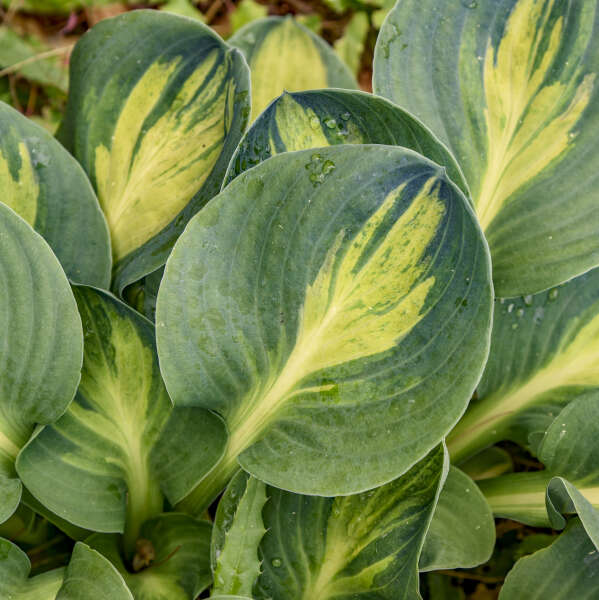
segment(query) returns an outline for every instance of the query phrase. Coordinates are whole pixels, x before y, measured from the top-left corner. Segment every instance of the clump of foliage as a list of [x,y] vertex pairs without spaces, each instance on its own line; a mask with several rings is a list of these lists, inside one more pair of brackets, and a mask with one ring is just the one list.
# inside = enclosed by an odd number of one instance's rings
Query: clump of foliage
[[[68,102],[56,138],[9,106],[0,103],[0,374],[0,597],[25,599],[373,599],[465,597],[448,576],[489,562],[497,539],[493,516],[519,521],[531,536],[501,536],[488,572],[501,572],[500,600],[599,596],[599,272],[597,165],[599,37],[599,2],[564,3],[554,0],[464,1],[441,7],[434,0],[399,0],[383,23],[375,52],[374,95],[359,91],[352,73],[322,40],[291,18],[264,18],[247,23],[227,43],[199,20],[141,9],[100,22],[79,40],[71,57]],[[515,472],[512,458],[526,452],[532,469]]]

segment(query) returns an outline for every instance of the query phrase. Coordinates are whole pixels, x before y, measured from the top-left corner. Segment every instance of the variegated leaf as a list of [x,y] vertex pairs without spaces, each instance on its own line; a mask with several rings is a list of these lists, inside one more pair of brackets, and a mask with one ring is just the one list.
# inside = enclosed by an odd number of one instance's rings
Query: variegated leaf
[[438,166],[408,150],[376,145],[347,145],[278,155],[237,178],[191,222],[169,258],[157,302],[157,339],[163,377],[174,403],[196,405],[218,412],[226,421],[230,437],[224,458],[180,507],[197,514],[221,491],[239,466],[270,484],[301,493],[336,495],[363,491],[397,478],[441,441],[465,408],[484,364],[488,347],[492,290],[487,249],[468,202]]
[[472,402],[465,415],[448,437],[448,448],[454,462],[459,462],[498,441],[508,439],[518,442],[536,452],[535,433],[543,433],[563,407],[582,393],[593,393],[599,389],[599,269],[595,269],[565,284],[539,294],[518,299],[496,301],[490,356],[478,389],[479,400]]
[[[255,121],[245,135],[232,158],[225,179],[226,184],[241,173],[272,156],[280,153],[341,144],[366,144],[371,143],[401,146],[415,151],[446,168],[448,176],[468,196],[468,189],[460,169],[455,160],[443,144],[423,125],[410,115],[387,100],[360,91],[332,89],[291,93],[285,92],[272,103]],[[316,182],[320,174],[315,174]]]
[[358,85],[348,68],[324,40],[299,23],[292,16],[282,17],[269,17],[251,22],[230,38],[229,42],[242,51],[250,67],[252,91],[252,105],[251,112],[253,121],[279,94],[286,90],[290,92],[331,87],[355,89]]
[[228,162],[246,126],[249,109],[249,75],[247,65],[238,51],[230,48],[211,30],[200,22],[159,11],[134,11],[98,24],[79,41],[71,58],[70,91],[66,114],[58,135],[87,172],[96,190],[111,232],[114,266],[112,287],[118,291],[164,264],[174,242],[191,216],[218,191]]
[[[125,532],[125,548],[131,553],[141,525],[145,520],[162,512],[164,500],[161,488],[174,500],[185,494],[221,456],[225,440],[222,421],[207,411],[186,409],[174,411],[161,379],[154,344],[154,328],[150,322],[109,294],[91,288],[75,287],[74,291],[82,318],[85,340],[82,378],[75,400],[61,419],[37,432],[18,457],[17,470],[30,492],[49,510],[80,527],[103,532]],[[195,433],[203,441],[196,443],[190,433]]]
[[45,238],[60,261],[70,281],[103,287],[109,287],[111,266],[110,243],[107,226],[90,183],[80,166],[59,143],[43,129],[4,103],[0,102],[0,201],[9,206]]
[[542,291],[599,265],[598,169],[599,101],[599,10],[597,0],[481,0],[441,3],[436,0],[402,0],[397,2],[381,29],[375,54],[374,90],[415,114],[449,145],[465,173],[480,221],[491,248],[496,293],[500,298]]
[[264,571],[255,586],[253,596],[258,599],[287,600],[291,598],[299,600],[348,600],[358,597],[365,600],[405,600],[418,598],[418,559],[447,469],[443,448],[439,446],[401,477],[375,490],[356,495],[331,498],[303,496],[268,487],[269,500],[263,512],[267,532],[260,547]]

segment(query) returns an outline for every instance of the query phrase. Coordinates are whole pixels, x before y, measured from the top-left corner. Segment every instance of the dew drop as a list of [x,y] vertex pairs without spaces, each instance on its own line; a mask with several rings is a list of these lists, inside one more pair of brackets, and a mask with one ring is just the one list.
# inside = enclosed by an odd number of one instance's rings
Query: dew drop
[[466,8],[471,9],[475,9],[478,5],[478,1],[476,0],[461,0],[462,5]]
[[314,116],[313,115],[310,119],[310,124],[311,128],[315,130],[319,128],[320,126],[320,121],[318,117]]
[[559,291],[558,288],[554,288],[550,290],[548,294],[548,298],[550,301],[554,301],[558,296],[559,295]]
[[523,297],[526,306],[531,306],[533,303],[533,297],[532,295],[528,295]]
[[281,559],[277,558],[273,558],[271,562],[272,566],[276,568],[278,568],[282,566],[282,562]]

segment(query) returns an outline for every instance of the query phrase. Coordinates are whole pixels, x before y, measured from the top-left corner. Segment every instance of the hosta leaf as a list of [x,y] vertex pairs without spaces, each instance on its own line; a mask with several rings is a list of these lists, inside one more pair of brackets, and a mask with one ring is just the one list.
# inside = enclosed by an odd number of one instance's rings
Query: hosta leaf
[[47,572],[32,578],[28,578],[31,567],[29,559],[23,551],[10,541],[0,538],[0,598],[12,600],[54,600],[63,580],[65,569],[61,568]]
[[599,122],[599,48],[597,0],[564,1],[560,0],[483,0],[443,3],[433,0],[403,0],[395,5],[381,29],[375,54],[374,91],[390,99],[422,119],[451,149],[465,172],[479,218],[490,245],[496,294],[501,297],[539,292],[599,265],[599,248],[596,243],[599,228],[597,170]]
[[154,556],[147,568],[133,574],[125,565],[119,552],[120,542],[118,535],[108,535],[96,534],[85,540],[89,545],[100,552],[112,562],[124,579],[136,600],[195,600],[200,593],[210,585],[212,578],[210,568],[210,546],[211,524],[205,521],[198,521],[186,515],[174,513],[168,513],[147,521],[142,527],[140,532],[141,540]]
[[[167,490],[178,489],[189,476],[188,467],[176,469],[191,452],[190,423],[195,425],[194,434],[214,440],[210,431],[222,428],[220,420],[206,412],[204,421],[195,420],[184,411],[174,422],[170,401],[161,379],[154,344],[154,330],[151,323],[109,294],[91,288],[75,287],[74,291],[82,317],[85,339],[82,379],[75,400],[61,419],[38,432],[19,455],[17,469],[30,492],[52,512],[80,527],[103,532],[125,532],[127,548],[132,549],[141,522],[163,511],[163,498],[159,483],[164,479]],[[205,458],[207,462],[200,476],[219,458],[222,448],[215,447],[203,455],[203,441],[195,448],[200,456],[190,463],[192,467]],[[163,451],[159,468],[155,468],[157,458],[153,456],[157,446]],[[161,431],[168,431],[167,439],[161,442]],[[168,474],[168,463],[174,470]],[[196,476],[190,487],[198,481]]]
[[46,131],[4,103],[0,102],[0,188],[2,192],[1,201],[16,212],[45,238],[60,261],[67,275],[72,281],[103,287],[109,286],[111,264],[109,236],[106,223],[88,179],[82,169],[63,147]]
[[599,269],[594,270],[550,291],[518,299],[496,301],[490,356],[477,392],[481,400],[471,404],[466,414],[447,439],[452,460],[459,462],[487,446],[500,440],[509,439],[536,450],[532,433],[545,431],[563,406],[579,395],[583,391],[591,393],[599,387]]
[[296,21],[291,16],[283,17],[270,17],[253,21],[241,29],[229,39],[229,43],[242,51],[249,65],[251,73],[252,99],[251,119],[253,120],[267,107],[269,103],[285,90],[290,92],[330,87],[354,89],[358,86],[348,68],[324,40]]
[[438,447],[401,477],[375,490],[357,495],[332,498],[302,496],[269,487],[269,499],[263,511],[267,532],[261,545],[263,572],[255,589],[254,597],[261,599],[284,600],[293,599],[346,600],[358,597],[367,600],[398,600],[418,597],[418,558],[446,471],[443,447]]
[[211,547],[211,560],[214,576],[213,595],[229,595],[242,594],[251,595],[253,586],[261,572],[258,548],[265,531],[262,515],[263,507],[267,500],[265,484],[241,471],[232,480],[219,503],[212,534]]
[[55,600],[88,600],[92,598],[110,598],[110,600],[133,600],[133,596],[127,587],[122,577],[111,563],[102,555],[85,544],[79,542],[75,546],[70,563],[66,570],[63,583]]
[[129,305],[133,306],[140,313],[153,322],[155,321],[155,316],[157,295],[164,271],[164,266],[147,275],[139,281],[127,287],[124,293],[124,297]]
[[247,120],[249,75],[247,66],[237,50],[230,49],[216,34],[200,22],[157,11],[134,11],[98,24],[78,42],[71,58],[71,86],[66,114],[58,136],[88,172],[111,230],[114,265],[113,286],[118,291],[164,264],[172,245],[192,215],[218,191],[228,162],[245,128]]
[[364,144],[371,143],[402,146],[415,151],[446,168],[450,178],[468,195],[468,190],[459,167],[444,145],[423,125],[404,111],[386,100],[363,92],[342,90],[314,90],[304,92],[284,93],[271,104],[256,120],[245,135],[233,156],[225,179],[227,183],[243,172],[276,154],[312,148],[344,144]]
[[75,393],[80,377],[83,339],[80,320],[74,298],[63,270],[47,244],[26,222],[8,207],[0,202],[0,330],[3,334],[0,350],[0,477],[0,523],[6,520],[16,509],[21,495],[21,485],[15,474],[14,460],[31,435],[36,424],[53,422],[65,411]]
[[496,477],[514,470],[514,465],[511,456],[507,451],[495,446],[486,449],[460,464],[460,469],[475,481]]
[[464,473],[455,467],[451,467],[439,498],[420,558],[419,565],[420,571],[473,567],[486,562],[491,556],[495,542],[495,525],[491,509],[475,483]]
[[574,520],[563,534],[558,537],[549,547],[538,551],[531,555],[520,559],[508,575],[499,595],[499,600],[569,600],[573,598],[584,600],[591,600],[599,596],[599,553],[588,538],[584,529],[578,520]]
[[[464,409],[486,357],[492,304],[487,250],[466,199],[437,166],[408,150],[383,146],[344,146],[280,154],[238,177],[193,220],[179,240],[167,264],[157,303],[157,338],[163,376],[174,404],[192,404],[213,410],[225,418],[229,433],[228,448],[220,464],[185,502],[184,510],[199,511],[222,489],[239,464],[250,473],[270,484],[300,493],[338,495],[366,490],[396,478],[438,444]],[[313,181],[313,173],[323,174],[322,183]]]
[[547,430],[539,448],[539,458],[546,467],[545,471],[526,473],[516,473],[480,482],[481,488],[490,502],[495,514],[512,518],[531,524],[545,526],[549,524],[555,528],[563,528],[566,522],[561,513],[578,513],[590,537],[599,548],[599,490],[599,450],[596,443],[599,433],[599,391],[572,402],[561,411]]

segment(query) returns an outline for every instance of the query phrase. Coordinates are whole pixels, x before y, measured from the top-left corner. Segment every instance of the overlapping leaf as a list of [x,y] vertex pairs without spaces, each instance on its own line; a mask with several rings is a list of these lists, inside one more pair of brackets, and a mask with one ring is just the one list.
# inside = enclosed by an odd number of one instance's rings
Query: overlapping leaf
[[495,542],[495,526],[491,509],[475,483],[464,473],[455,467],[451,467],[441,492],[419,561],[419,571],[428,571],[444,569],[473,567],[485,562],[490,558]]
[[[217,412],[227,421],[229,440],[225,457],[184,503],[185,510],[199,511],[211,501],[237,469],[237,464],[266,482],[302,493],[333,495],[363,491],[396,478],[435,446],[449,430],[465,407],[487,354],[491,300],[487,249],[465,198],[437,166],[407,150],[392,147],[347,145],[278,155],[238,177],[194,219],[176,245],[167,265],[157,305],[157,334],[162,373],[173,402],[201,406]],[[324,175],[315,182],[313,173]]]
[[544,432],[563,406],[583,392],[593,393],[599,386],[599,268],[563,285],[533,296],[496,302],[490,355],[478,391],[480,400],[472,403],[464,417],[448,437],[448,447],[453,460],[458,462],[499,440],[509,439],[529,447],[535,452],[534,432]]
[[45,238],[60,261],[70,281],[103,287],[109,286],[111,265],[110,244],[107,226],[91,186],[83,170],[64,148],[43,129],[0,101],[0,188],[2,192],[1,201],[16,212]]
[[325,41],[289,16],[284,18],[278,17],[270,17],[253,21],[238,31],[228,42],[242,51],[250,67],[252,91],[252,121],[267,107],[267,105],[285,90],[292,92],[330,87],[356,89],[357,83],[347,67]]
[[[75,293],[83,322],[85,341],[82,379],[75,400],[61,419],[38,432],[19,455],[17,468],[28,489],[46,508],[78,526],[101,532],[126,532],[126,548],[132,551],[140,526],[145,520],[162,512],[164,500],[161,488],[173,499],[189,490],[221,455],[225,437],[221,421],[210,413],[188,409],[174,412],[160,376],[154,344],[154,330],[151,323],[109,294],[91,288],[75,287]],[[196,444],[190,434],[190,430],[201,438]]]
[[80,320],[75,301],[64,272],[48,245],[24,220],[4,204],[0,203],[0,329],[3,333],[0,348],[0,475],[0,523],[6,520],[17,507],[21,494],[21,485],[15,474],[14,463],[19,452],[31,435],[36,424],[53,422],[64,412],[75,394],[80,375],[83,339]]
[[599,10],[597,0],[564,1],[554,0],[481,0],[441,3],[436,0],[401,0],[386,18],[377,42],[374,67],[374,90],[415,114],[449,145],[465,173],[479,217],[492,251],[495,288],[499,297],[535,293],[574,277],[599,264],[599,249],[596,243],[599,227],[597,172],[599,120],[599,35]]
[[596,443],[599,433],[599,391],[579,398],[564,408],[548,428],[539,447],[539,458],[547,468],[543,471],[510,474],[480,482],[481,489],[489,501],[496,515],[515,519],[535,525],[563,528],[566,523],[563,515],[577,513],[594,544],[599,548],[599,451]]
[[447,468],[444,464],[444,450],[439,446],[400,478],[374,490],[359,495],[329,498],[303,496],[269,488],[269,499],[263,512],[267,531],[260,548],[263,561],[263,571],[255,588],[254,597],[274,600],[301,599],[348,599],[358,597],[370,600],[418,598],[418,558]]
[[249,108],[249,72],[238,50],[231,49],[213,32],[198,21],[156,11],[134,11],[98,24],[78,42],[71,59],[71,84],[66,114],[58,137],[80,162],[92,181],[110,228],[114,263],[113,286],[118,291],[164,264],[174,242],[191,216],[218,191],[229,160],[246,126]]
[[446,148],[427,128],[407,113],[385,99],[361,92],[334,89],[289,93],[285,92],[278,98],[257,118],[243,138],[232,159],[225,180],[226,184],[243,172],[276,154],[312,148],[344,144],[365,144],[372,143],[401,146],[415,151],[446,168],[450,178],[468,196],[468,189],[458,165]]

